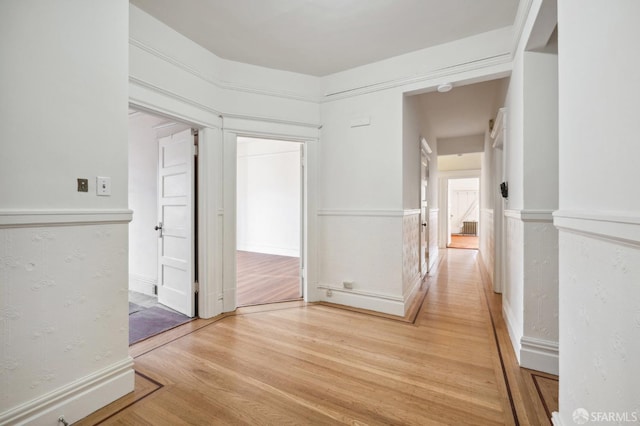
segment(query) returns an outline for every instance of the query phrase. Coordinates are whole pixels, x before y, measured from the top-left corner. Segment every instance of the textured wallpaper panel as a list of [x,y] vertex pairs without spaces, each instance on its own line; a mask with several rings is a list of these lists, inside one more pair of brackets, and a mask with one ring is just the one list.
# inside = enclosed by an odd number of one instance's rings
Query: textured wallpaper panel
[[126,358],[128,345],[127,270],[127,224],[101,224],[96,225],[0,229],[0,412],[54,390]]
[[583,408],[590,412],[598,411],[640,414],[640,393],[637,388],[640,375],[640,248],[612,241],[579,234],[560,231],[560,367],[561,387],[560,391],[561,411],[568,415],[578,408]]
[[403,293],[407,292],[419,277],[420,247],[420,216],[418,212],[414,214],[406,215],[403,218]]

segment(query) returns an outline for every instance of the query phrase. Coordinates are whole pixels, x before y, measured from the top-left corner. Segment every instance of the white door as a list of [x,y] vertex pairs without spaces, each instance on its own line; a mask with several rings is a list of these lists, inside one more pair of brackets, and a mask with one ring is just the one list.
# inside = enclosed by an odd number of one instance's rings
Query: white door
[[195,316],[194,248],[194,138],[191,133],[191,128],[187,130],[159,139],[158,190],[158,224],[156,228],[159,232],[158,257],[158,302],[191,317]]
[[428,272],[429,258],[429,245],[428,236],[429,232],[428,201],[427,197],[428,195],[428,159],[427,155],[423,149],[421,149],[421,169],[420,198],[421,218],[420,257],[420,267],[421,275],[423,276]]

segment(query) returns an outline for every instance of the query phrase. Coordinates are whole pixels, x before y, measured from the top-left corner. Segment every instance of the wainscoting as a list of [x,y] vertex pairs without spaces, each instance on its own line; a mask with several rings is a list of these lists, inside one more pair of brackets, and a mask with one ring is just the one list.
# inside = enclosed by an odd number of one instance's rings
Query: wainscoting
[[68,421],[74,421],[121,396],[133,390],[133,363],[127,352],[128,317],[127,312],[127,228],[131,215],[129,211],[117,212],[86,211],[44,212],[36,211],[31,214],[0,214],[0,295],[0,343],[3,356],[0,377],[0,424],[46,423],[63,411]]

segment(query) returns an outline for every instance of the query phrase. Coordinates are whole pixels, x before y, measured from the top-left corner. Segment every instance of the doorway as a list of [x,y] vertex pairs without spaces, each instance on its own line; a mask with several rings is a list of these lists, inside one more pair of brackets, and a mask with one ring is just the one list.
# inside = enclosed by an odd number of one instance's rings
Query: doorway
[[236,197],[236,216],[237,307],[302,299],[303,295],[301,276],[303,214],[304,185],[303,154],[303,143],[246,137],[237,137]]
[[134,212],[132,221],[129,226],[129,304],[130,344],[134,343],[191,320],[197,314],[193,287],[196,280],[196,210],[195,171],[197,166],[193,148],[196,136],[190,126],[164,117],[149,114],[139,111],[129,110],[129,206]]
[[420,213],[421,217],[420,236],[420,273],[423,278],[428,272],[430,263],[429,254],[429,236],[430,230],[428,197],[429,195],[429,163],[430,159],[429,155],[432,151],[425,139],[421,137],[420,146]]
[[478,250],[479,244],[479,178],[458,178],[458,179],[448,179],[448,248],[474,249]]

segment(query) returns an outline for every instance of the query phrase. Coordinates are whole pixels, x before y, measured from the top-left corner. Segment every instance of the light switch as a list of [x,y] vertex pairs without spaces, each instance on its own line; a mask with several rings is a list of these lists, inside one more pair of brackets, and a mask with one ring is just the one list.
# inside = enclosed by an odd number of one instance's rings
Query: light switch
[[96,180],[96,187],[97,195],[100,196],[110,196],[111,194],[111,178],[109,177],[97,177]]

